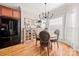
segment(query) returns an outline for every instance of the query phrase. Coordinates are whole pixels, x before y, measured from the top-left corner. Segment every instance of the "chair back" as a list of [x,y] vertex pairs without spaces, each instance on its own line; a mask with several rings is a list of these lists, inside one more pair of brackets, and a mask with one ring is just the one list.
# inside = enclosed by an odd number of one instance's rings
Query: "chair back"
[[33,31],[35,32],[35,37],[38,38],[38,36],[36,32],[37,31]]
[[57,28],[54,33],[55,34],[57,35],[57,41],[59,38],[59,34],[60,32]]
[[39,35],[40,39],[40,41],[41,45],[46,46],[48,45],[50,36],[48,32],[46,31],[41,31]]

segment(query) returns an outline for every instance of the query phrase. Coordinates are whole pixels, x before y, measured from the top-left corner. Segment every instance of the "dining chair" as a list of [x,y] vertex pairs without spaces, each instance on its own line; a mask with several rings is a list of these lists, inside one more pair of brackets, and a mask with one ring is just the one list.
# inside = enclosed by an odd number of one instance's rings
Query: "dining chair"
[[57,29],[56,29],[54,33],[55,35],[56,33],[56,37],[57,38],[53,37],[50,39],[51,45],[51,49],[52,47],[52,43],[55,43],[53,44],[57,43],[57,47],[59,48],[58,42],[59,36],[60,31]]
[[36,44],[37,46],[37,42],[40,41],[39,35],[36,34],[36,31],[35,34],[36,40]]
[[41,31],[39,35],[40,39],[40,54],[43,48],[44,49],[46,46],[48,55],[49,57],[49,49],[50,41],[49,40],[50,36],[48,32],[46,31]]

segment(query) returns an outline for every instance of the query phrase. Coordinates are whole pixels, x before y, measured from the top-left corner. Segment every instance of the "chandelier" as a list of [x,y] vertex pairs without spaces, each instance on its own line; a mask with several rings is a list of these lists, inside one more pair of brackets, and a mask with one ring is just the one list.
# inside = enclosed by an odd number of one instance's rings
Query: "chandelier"
[[39,15],[39,19],[48,19],[52,18],[53,15],[54,14],[48,11],[47,13],[46,6],[47,8],[47,3],[43,3],[45,4],[45,11],[40,14]]

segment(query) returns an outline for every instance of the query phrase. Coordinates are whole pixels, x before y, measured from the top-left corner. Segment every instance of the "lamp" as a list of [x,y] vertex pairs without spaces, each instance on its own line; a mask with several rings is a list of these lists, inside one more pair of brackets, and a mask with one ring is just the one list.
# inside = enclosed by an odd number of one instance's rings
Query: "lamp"
[[46,6],[47,8],[47,3],[43,3],[45,4],[45,12],[41,12],[43,13],[39,14],[39,18],[42,19],[48,19],[52,18],[53,14],[54,13],[50,13],[49,10],[47,13]]
[[38,23],[41,23],[43,19],[44,21],[45,19],[45,23],[46,27],[44,28],[48,28],[49,26],[49,20],[47,19],[51,19],[53,17],[53,13],[46,10],[47,4],[48,3],[44,3],[45,7],[45,11],[40,14],[39,15],[40,22]]

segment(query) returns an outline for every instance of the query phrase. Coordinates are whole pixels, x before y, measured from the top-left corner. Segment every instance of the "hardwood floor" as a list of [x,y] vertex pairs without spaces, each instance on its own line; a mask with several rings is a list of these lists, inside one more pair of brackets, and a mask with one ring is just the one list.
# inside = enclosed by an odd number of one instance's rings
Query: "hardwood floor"
[[[28,40],[24,43],[20,44],[9,47],[2,49],[0,49],[0,56],[47,56],[47,53],[46,49],[42,51],[41,55],[40,53],[40,47],[39,49],[40,45],[39,47],[39,41],[36,47],[35,42],[35,40]],[[56,44],[54,45],[53,43],[52,51],[50,48],[50,56],[79,56],[79,52],[75,51],[70,47],[67,45],[60,42],[59,43],[59,48],[57,48]]]

